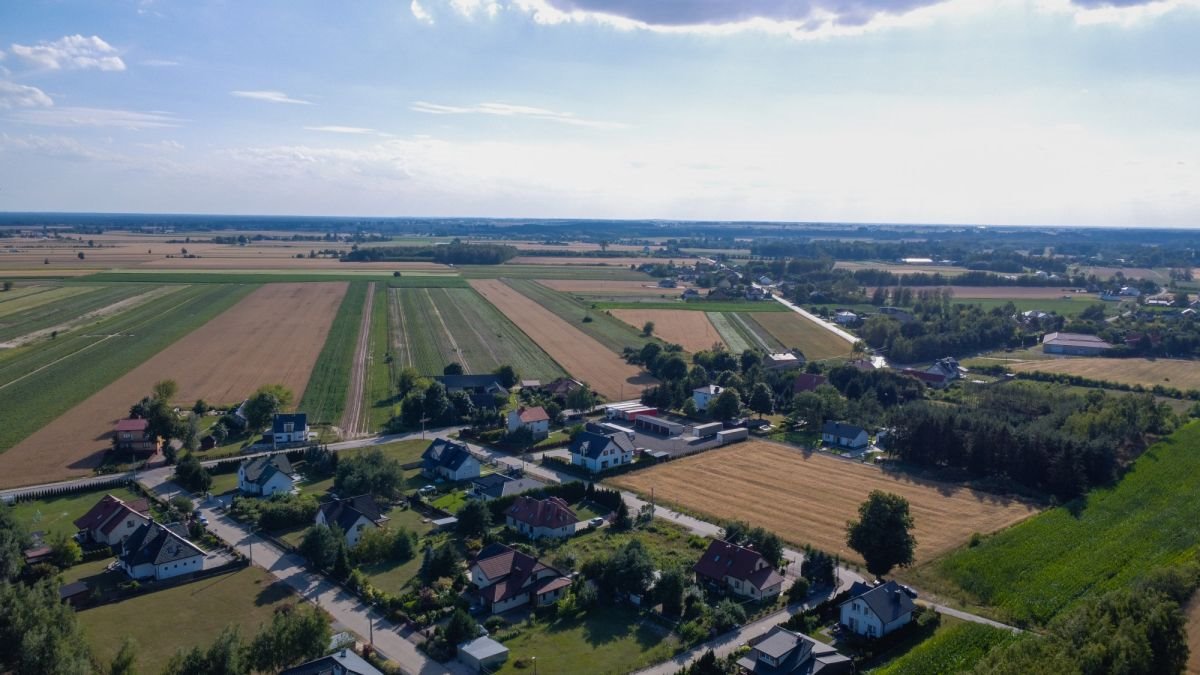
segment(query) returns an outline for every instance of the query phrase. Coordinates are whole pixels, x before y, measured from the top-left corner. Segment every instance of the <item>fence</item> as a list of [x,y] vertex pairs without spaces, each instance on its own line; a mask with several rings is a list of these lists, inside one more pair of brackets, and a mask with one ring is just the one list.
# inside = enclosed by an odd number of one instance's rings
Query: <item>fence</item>
[[125,473],[123,474],[115,474],[109,477],[78,481],[59,485],[45,486],[12,492],[0,498],[0,501],[6,502],[10,504],[52,497],[56,497],[83,492],[96,491],[114,487],[126,486],[134,481],[134,473]]

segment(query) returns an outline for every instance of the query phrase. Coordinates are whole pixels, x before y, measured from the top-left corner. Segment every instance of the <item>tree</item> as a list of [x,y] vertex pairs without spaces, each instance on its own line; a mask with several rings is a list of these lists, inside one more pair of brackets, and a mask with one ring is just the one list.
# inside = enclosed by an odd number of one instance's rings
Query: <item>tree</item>
[[191,492],[206,492],[211,488],[212,478],[208,471],[202,466],[198,458],[193,454],[189,453],[176,465],[175,474],[175,481]]
[[910,514],[908,501],[902,496],[875,490],[859,508],[859,520],[847,522],[847,544],[862,556],[869,572],[880,578],[896,566],[906,567],[912,564],[917,542],[912,534],[913,520]]
[[656,601],[662,604],[663,613],[672,616],[677,616],[682,613],[683,605],[683,595],[686,585],[686,578],[682,569],[676,565],[663,570],[658,581],[655,586],[654,593]]
[[205,415],[210,409],[209,404],[203,399],[198,399],[194,404],[191,411],[196,415],[201,416]]
[[82,251],[77,253],[77,256],[79,260],[83,260],[85,259],[85,255]]
[[726,671],[721,666],[713,650],[709,649],[694,663],[686,669],[687,675],[725,675]]
[[723,633],[737,627],[746,621],[746,614],[744,609],[741,605],[729,598],[720,601],[715,608],[712,615],[712,624],[714,629],[719,633]]
[[641,595],[645,593],[653,578],[655,567],[653,561],[640,540],[635,539],[630,541],[622,548],[613,553],[604,566],[600,581],[603,586],[622,595],[627,594]]
[[804,577],[797,578],[789,589],[787,594],[789,603],[797,603],[806,600],[810,592],[810,582]]
[[773,395],[769,386],[763,382],[758,382],[753,387],[750,398],[748,402],[748,407],[755,412],[759,413],[760,417],[773,412],[774,406]]
[[482,500],[469,500],[456,514],[458,519],[457,528],[458,532],[465,537],[483,537],[491,526],[491,510]]
[[619,502],[612,524],[613,531],[626,531],[633,528],[633,523],[627,503],[623,499]]
[[642,335],[645,337],[649,337],[653,335],[655,328],[655,323],[652,321],[646,321],[642,328]]
[[136,675],[137,649],[136,643],[132,638],[127,636],[124,640],[118,652],[114,657],[108,668],[108,675]]
[[13,287],[13,282],[7,280],[3,282],[3,291],[6,292],[11,291]]
[[274,415],[291,404],[293,397],[292,392],[281,385],[276,384],[262,386],[245,402],[244,413],[251,429],[258,430],[266,426],[272,419]]
[[333,567],[337,559],[340,550],[344,545],[344,535],[337,526],[315,525],[307,530],[298,551],[309,563],[319,570],[327,570]]
[[378,448],[337,462],[334,486],[336,493],[347,495],[370,494],[380,500],[391,500],[399,497],[404,487],[404,471],[399,461],[386,455]]
[[699,411],[693,398],[690,397],[685,400],[681,409],[682,414],[690,418],[698,416]]
[[442,630],[442,636],[446,648],[451,654],[456,653],[458,644],[479,636],[479,625],[467,612],[459,607],[451,616],[446,625]]
[[22,523],[14,516],[12,507],[0,503],[0,582],[16,578],[21,571],[24,564],[23,551],[27,548],[29,541],[28,533]]
[[86,675],[93,672],[91,657],[83,634],[77,622],[75,611],[60,600],[58,592],[59,582],[55,579],[44,579],[31,585],[0,581],[0,671],[33,675]]
[[736,417],[740,414],[742,404],[740,394],[736,388],[726,388],[714,399],[710,401],[707,410],[711,417],[716,420],[724,420]]
[[419,572],[419,577],[428,584],[433,582],[440,578],[454,578],[458,572],[459,559],[457,554],[450,544],[445,544],[439,548],[427,547],[422,562]]
[[187,422],[183,429],[182,440],[183,447],[189,451],[196,451],[199,447],[200,435],[199,418],[194,414],[189,417]]
[[156,401],[161,401],[165,403],[170,403],[171,399],[178,393],[178,385],[176,381],[169,379],[165,379],[155,383],[152,388],[152,399]]
[[77,564],[82,560],[83,554],[81,546],[73,538],[69,538],[64,535],[60,535],[54,538],[52,545],[52,554],[55,565],[62,569],[66,569]]
[[461,375],[465,372],[462,364],[457,362],[450,362],[443,369],[443,375]]
[[519,375],[511,365],[506,364],[498,367],[493,372],[497,377],[501,385],[507,388],[513,388],[519,381]]
[[566,406],[571,409],[590,411],[594,405],[594,396],[589,386],[585,383],[579,387],[569,391],[565,398]]

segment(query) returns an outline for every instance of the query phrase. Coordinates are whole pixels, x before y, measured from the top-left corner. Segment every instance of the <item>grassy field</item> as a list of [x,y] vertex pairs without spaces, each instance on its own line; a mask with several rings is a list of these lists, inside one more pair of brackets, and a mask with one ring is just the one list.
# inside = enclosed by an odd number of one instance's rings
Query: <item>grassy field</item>
[[344,411],[351,370],[353,364],[367,288],[366,282],[357,282],[350,285],[340,305],[304,392],[299,402],[298,409],[307,413],[310,423],[339,423]]
[[134,285],[122,285],[118,286],[96,286],[66,287],[57,290],[75,293],[51,301],[8,314],[0,318],[0,341],[10,340],[37,331],[65,324],[91,312],[95,312],[116,303],[152,289],[152,286]]
[[230,307],[251,291],[253,287],[210,286],[184,288],[102,321],[85,334],[72,334],[0,355],[0,450],[9,448],[169,345]]
[[757,312],[753,313],[739,312],[730,315],[732,322],[742,334],[748,338],[755,348],[770,353],[775,353],[786,350],[786,346],[772,334],[764,328],[760,318],[769,317],[786,319],[787,315],[776,312],[766,313]]
[[[611,553],[635,539],[641,542],[653,560],[657,569],[679,565],[689,570],[710,543],[706,538],[692,535],[684,528],[656,518],[652,524],[635,531],[617,532],[608,527],[585,531],[564,541],[554,549],[551,557],[560,557],[567,554],[573,555],[579,565],[593,556]],[[577,514],[584,519],[592,517],[578,508],[573,507]]]
[[548,622],[538,621],[530,625],[522,624],[517,635],[507,639],[503,629],[498,634],[510,651],[510,657],[496,673],[532,673],[530,658],[536,656],[538,673],[564,673],[579,672],[581,664],[587,664],[586,671],[593,673],[627,673],[668,659],[679,645],[677,639],[666,634],[666,629],[625,608],[611,608],[601,612],[582,612],[576,615],[560,617]]
[[748,349],[758,348],[758,343],[752,336],[747,334],[743,325],[735,320],[735,314],[729,314],[713,312],[707,314],[710,321],[726,344],[731,353],[740,353]]
[[47,536],[57,535],[72,536],[79,530],[72,523],[88,511],[107,494],[129,501],[141,498],[140,493],[136,493],[124,487],[117,487],[104,490],[87,492],[17,503],[13,506],[12,515],[31,532],[43,531]]
[[363,405],[368,417],[368,427],[370,431],[379,431],[396,412],[395,392],[392,372],[393,364],[388,357],[392,355],[389,328],[389,294],[387,288],[377,285],[373,303],[369,342],[369,362],[367,366],[365,376]]
[[155,271],[133,272],[103,272],[80,278],[79,281],[108,283],[125,282],[164,284],[199,284],[206,283],[229,284],[253,284],[293,282],[372,281],[393,287],[438,288],[466,287],[466,281],[461,277],[449,274],[422,274],[418,272],[403,273],[399,278],[389,274],[372,273],[367,271],[355,272],[352,268],[343,273],[265,271],[261,272],[206,272],[202,271],[186,272]]
[[758,324],[787,348],[799,348],[809,360],[819,360],[847,356],[851,353],[851,344],[829,330],[795,312],[789,312],[785,314],[770,314],[756,313],[753,317]]
[[1200,423],[1194,422],[1149,449],[1115,487],[1093,491],[1077,503],[1056,508],[984,540],[979,546],[961,549],[906,574],[918,587],[974,605],[991,608],[995,614],[1020,624],[1042,624],[1083,596],[1122,587],[1148,570],[1194,557],[1200,538],[1200,451]]
[[872,675],[932,675],[967,672],[991,649],[1017,639],[1016,635],[1006,630],[976,623],[964,622],[949,622],[943,616],[943,625],[927,640],[900,657],[876,669],[869,671]]
[[653,281],[652,277],[623,265],[548,265],[526,264],[505,264],[490,266],[486,265],[470,266],[461,266],[457,268],[465,279],[491,279],[495,278],[516,279],[573,279]]
[[[508,285],[591,337],[609,349],[619,354],[627,346],[639,349],[652,340],[641,336],[639,331],[605,312],[594,310],[587,304],[568,294],[557,292],[533,281],[521,280],[507,281]],[[590,317],[591,321],[582,321],[586,317]]]
[[772,301],[687,301],[679,300],[672,302],[605,302],[601,301],[592,303],[596,309],[605,310],[622,309],[653,310],[685,310],[705,312],[790,312],[792,311],[780,303]]
[[1164,359],[1077,357],[1073,358],[1051,358],[1024,363],[1006,363],[1013,371],[1024,372],[1034,371],[1065,374],[1132,385],[1139,384],[1149,387],[1160,385],[1186,390],[1191,389],[1200,389],[1200,361]]
[[269,621],[278,607],[302,601],[285,584],[274,581],[268,573],[256,567],[249,567],[235,572],[205,579],[80,612],[78,617],[90,646],[101,663],[109,663],[127,636],[133,636],[138,644],[138,672],[160,673],[176,650],[209,645],[227,624],[239,625],[243,638],[251,638]]
[[0,292],[0,319],[7,323],[6,317],[40,306],[98,290],[104,287],[99,285],[78,285],[68,286],[42,285],[40,286],[17,287],[7,291]]

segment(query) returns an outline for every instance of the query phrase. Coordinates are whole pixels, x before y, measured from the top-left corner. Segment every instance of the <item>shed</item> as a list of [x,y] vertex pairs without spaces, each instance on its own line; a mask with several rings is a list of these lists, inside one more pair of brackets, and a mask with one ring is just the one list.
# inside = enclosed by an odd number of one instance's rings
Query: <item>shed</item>
[[749,436],[749,431],[745,427],[724,430],[716,434],[722,445],[739,441],[747,440]]
[[703,438],[716,435],[724,429],[724,425],[720,422],[710,422],[712,423],[698,424],[693,427],[693,432],[695,436]]
[[475,671],[480,672],[485,669],[493,670],[505,661],[508,657],[509,651],[507,647],[487,636],[483,636],[458,645],[458,659]]
[[431,523],[436,530],[439,531],[448,530],[456,527],[458,521],[457,517],[449,517],[432,520]]
[[76,608],[82,607],[90,597],[90,587],[86,582],[80,581],[60,586],[59,591],[60,601],[65,602]]

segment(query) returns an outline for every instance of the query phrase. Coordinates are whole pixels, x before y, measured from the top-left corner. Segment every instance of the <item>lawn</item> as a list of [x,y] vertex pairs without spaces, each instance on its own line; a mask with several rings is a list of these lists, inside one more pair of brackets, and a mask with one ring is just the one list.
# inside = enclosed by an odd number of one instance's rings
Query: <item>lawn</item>
[[467,494],[465,490],[457,489],[448,492],[440,496],[431,503],[435,507],[451,513],[455,513],[467,503]]
[[240,626],[243,638],[250,638],[271,620],[276,608],[301,601],[288,587],[257,567],[247,568],[80,612],[78,617],[93,652],[101,663],[109,663],[126,636],[133,636],[138,643],[138,668],[140,672],[151,673],[161,672],[169,659],[177,650],[209,645],[227,624]]
[[[513,279],[505,281],[511,287],[559,317],[567,323],[593,338],[609,350],[620,354],[627,345],[638,349],[654,339],[641,336],[638,330],[602,311],[592,309],[590,305],[568,294],[555,291],[534,281]],[[590,321],[583,320],[590,317]]]
[[129,578],[123,571],[117,570],[108,571],[108,566],[114,562],[116,558],[106,558],[104,559],[81,563],[62,571],[63,584],[69,584],[78,581],[85,581],[93,592],[98,591],[102,594],[115,592],[121,583],[127,582]]
[[297,409],[307,412],[310,424],[339,424],[344,410],[366,295],[367,282],[350,283],[337,312]]
[[238,473],[235,471],[233,472],[212,475],[213,482],[210,491],[214,495],[220,495],[237,489],[238,483]]
[[17,520],[25,525],[30,532],[40,531],[45,532],[47,536],[57,535],[72,536],[79,530],[73,525],[73,521],[81,517],[107,494],[111,494],[121,499],[128,501],[139,499],[142,495],[124,487],[115,487],[107,490],[77,493],[69,495],[22,502],[14,504],[12,513]]
[[1194,557],[1200,537],[1200,451],[1200,423],[1193,422],[1147,450],[1115,487],[1095,490],[1074,503],[1045,512],[1018,525],[988,537],[975,547],[962,548],[905,574],[918,587],[991,610],[995,614],[1020,625],[1043,624],[1079,599],[1127,585],[1147,571]]
[[[511,631],[501,630],[498,637],[510,651],[510,657],[497,673],[533,672],[531,659],[536,656],[538,672],[551,673],[579,672],[581,668],[592,673],[626,673],[663,661],[671,657],[679,646],[677,638],[667,634],[665,628],[625,608],[608,608],[598,611],[520,625],[512,638],[507,636]],[[526,665],[523,670],[517,663]]]
[[[657,519],[651,525],[632,531],[617,532],[608,527],[585,530],[555,546],[548,554],[550,558],[559,558],[567,554],[574,555],[577,565],[592,557],[613,552],[636,539],[645,547],[658,569],[675,565],[690,569],[708,546],[709,540],[691,534],[682,527]],[[583,514],[576,508],[576,512],[582,518]]]

